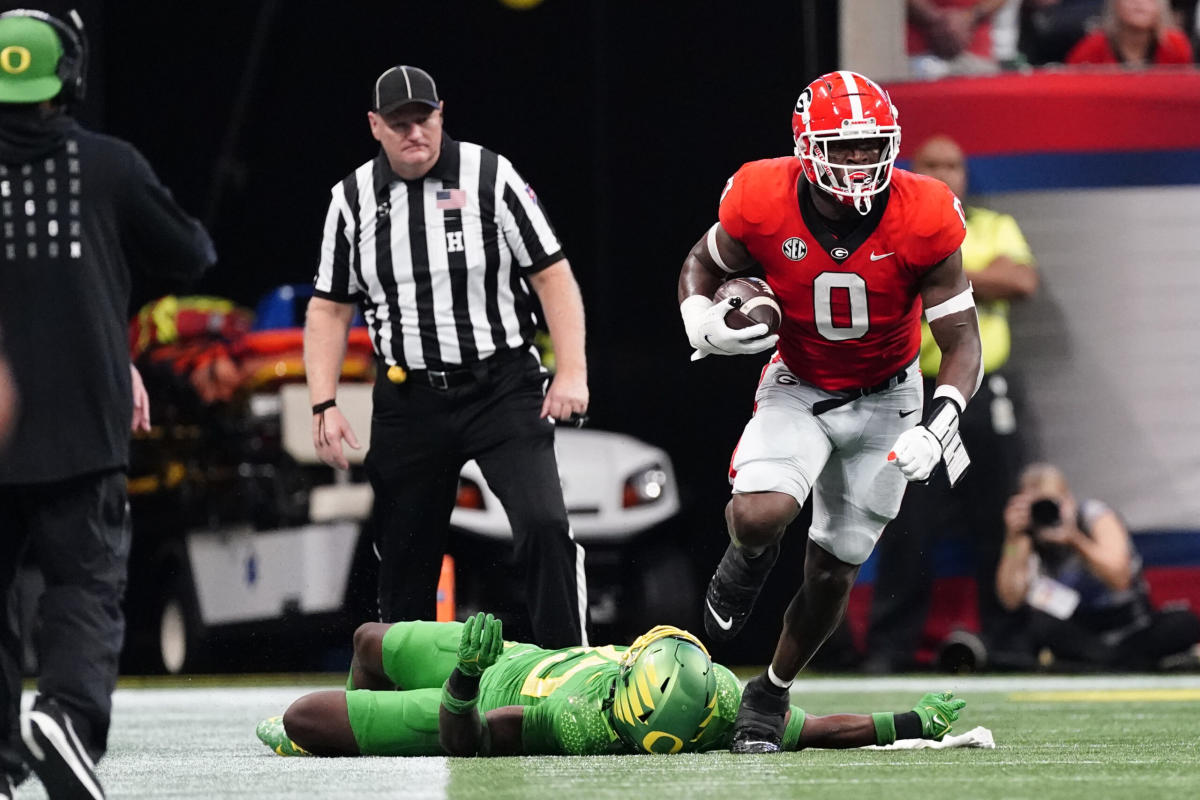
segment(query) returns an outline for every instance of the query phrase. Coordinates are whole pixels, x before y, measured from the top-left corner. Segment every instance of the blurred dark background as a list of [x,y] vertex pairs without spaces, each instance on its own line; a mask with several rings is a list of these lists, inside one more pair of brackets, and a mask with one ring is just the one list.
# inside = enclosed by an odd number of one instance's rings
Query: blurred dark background
[[[229,297],[250,307],[271,286],[312,280],[330,186],[377,151],[365,121],[374,77],[397,62],[418,65],[433,73],[446,104],[447,131],[456,138],[477,142],[509,156],[549,210],[582,288],[588,316],[592,427],[628,432],[669,450],[680,478],[685,524],[694,532],[696,558],[706,579],[727,542],[721,513],[728,496],[726,463],[752,407],[753,391],[764,358],[710,359],[691,365],[674,294],[679,266],[693,243],[715,219],[718,196],[727,177],[746,161],[791,152],[790,114],[800,87],[837,64],[836,4],[806,2],[648,3],[641,0],[546,0],[530,10],[513,10],[497,0],[439,0],[435,2],[348,2],[79,0],[38,4],[55,15],[75,6],[84,18],[91,48],[88,99],[79,115],[87,125],[129,140],[144,153],[187,210],[204,219],[217,244],[220,262],[192,291]],[[786,597],[795,586],[794,559],[785,554],[758,621],[767,627],[752,654],[739,647],[737,662],[767,659]],[[144,281],[136,284],[135,307],[167,290]]]

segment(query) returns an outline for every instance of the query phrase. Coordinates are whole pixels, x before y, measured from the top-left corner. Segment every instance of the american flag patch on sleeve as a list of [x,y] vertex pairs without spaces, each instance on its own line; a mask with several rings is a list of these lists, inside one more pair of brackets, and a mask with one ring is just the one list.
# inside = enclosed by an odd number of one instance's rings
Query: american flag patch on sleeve
[[465,207],[467,198],[465,191],[460,189],[449,189],[436,191],[436,207],[440,210],[448,210],[461,209]]

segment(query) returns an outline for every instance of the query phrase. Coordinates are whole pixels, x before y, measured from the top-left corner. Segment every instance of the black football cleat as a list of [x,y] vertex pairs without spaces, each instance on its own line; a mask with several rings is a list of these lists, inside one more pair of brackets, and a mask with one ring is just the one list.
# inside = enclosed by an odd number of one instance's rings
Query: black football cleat
[[95,766],[90,755],[76,734],[70,718],[54,699],[39,696],[31,708],[21,713],[21,731],[26,762],[41,780],[50,800],[104,800],[105,794],[96,775]]
[[764,674],[750,681],[745,687],[735,722],[730,752],[738,754],[774,753],[782,751],[782,740],[786,726],[786,716],[790,706],[790,690],[774,686]]
[[744,625],[779,553],[779,544],[772,545],[755,558],[746,559],[743,550],[730,543],[710,581],[705,594],[704,626],[710,640],[727,641],[736,636]]

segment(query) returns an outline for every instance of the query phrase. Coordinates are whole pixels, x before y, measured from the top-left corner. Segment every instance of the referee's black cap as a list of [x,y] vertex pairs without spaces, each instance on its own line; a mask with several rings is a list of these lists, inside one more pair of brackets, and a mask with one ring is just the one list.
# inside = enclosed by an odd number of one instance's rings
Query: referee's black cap
[[418,67],[399,65],[386,70],[375,81],[373,96],[373,110],[385,114],[409,103],[421,103],[436,108],[440,107],[440,101],[434,80],[428,73]]

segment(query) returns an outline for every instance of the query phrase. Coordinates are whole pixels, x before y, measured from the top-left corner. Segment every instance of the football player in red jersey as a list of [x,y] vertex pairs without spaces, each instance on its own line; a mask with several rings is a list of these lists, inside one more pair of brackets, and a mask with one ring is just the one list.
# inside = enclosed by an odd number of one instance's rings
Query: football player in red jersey
[[[839,623],[856,576],[886,524],[897,514],[907,481],[924,481],[942,461],[953,483],[967,461],[957,434],[958,418],[982,377],[978,323],[959,248],[966,231],[960,202],[942,182],[893,168],[901,136],[896,110],[883,88],[861,75],[842,70],[821,76],[802,91],[792,116],[796,156],[748,162],[728,181],[720,200],[719,221],[691,248],[677,286],[684,324],[696,357],[757,353],[779,344],[758,385],[754,412],[733,455],[730,472],[734,495],[724,511],[731,541],[706,591],[705,628],[714,640],[728,640],[740,630],[778,554],[780,538],[812,491],[813,511],[802,584],[784,616],[782,630],[770,668],[748,684],[740,707],[732,748],[736,752],[778,751],[791,682]],[[733,331],[723,321],[730,301],[713,304],[712,295],[724,278],[760,265],[784,312],[778,336],[763,337],[765,325]],[[920,420],[923,389],[917,365],[922,308],[944,357],[930,413]]]

